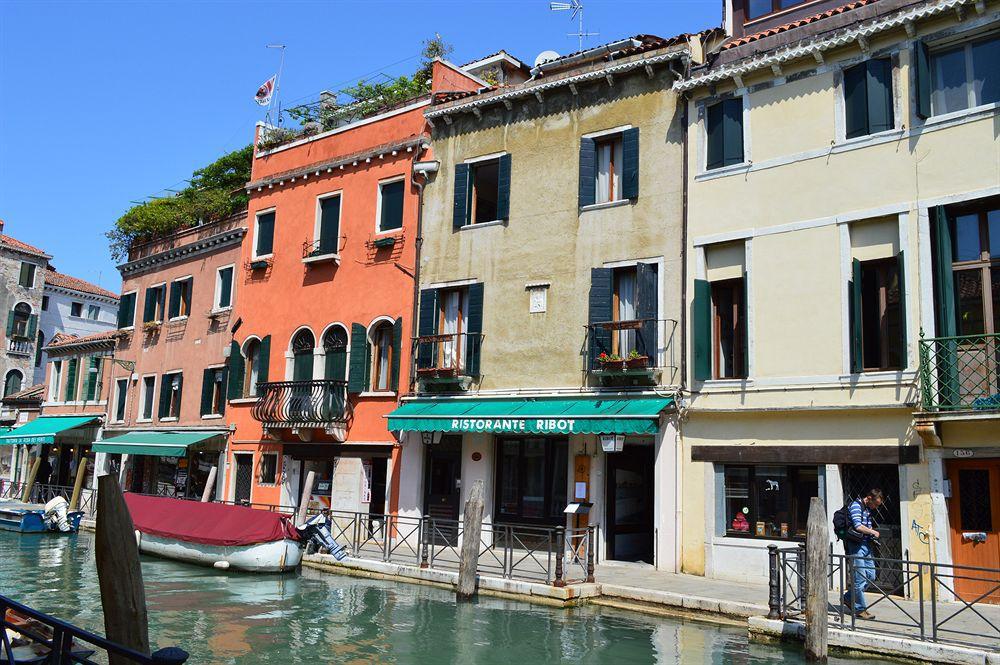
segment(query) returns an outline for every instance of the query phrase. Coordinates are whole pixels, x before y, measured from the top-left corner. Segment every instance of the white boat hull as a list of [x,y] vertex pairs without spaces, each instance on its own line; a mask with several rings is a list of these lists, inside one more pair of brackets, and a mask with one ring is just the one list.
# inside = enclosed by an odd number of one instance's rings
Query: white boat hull
[[281,572],[293,570],[300,565],[303,550],[298,541],[288,539],[251,545],[223,546],[196,543],[137,532],[136,537],[140,552],[174,560],[225,569],[231,568],[253,572]]

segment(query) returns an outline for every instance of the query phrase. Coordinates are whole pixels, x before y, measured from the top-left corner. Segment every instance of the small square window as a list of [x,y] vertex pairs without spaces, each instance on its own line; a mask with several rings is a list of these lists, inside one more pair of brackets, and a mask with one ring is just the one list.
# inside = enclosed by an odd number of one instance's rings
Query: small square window
[[49,296],[43,296],[42,299],[41,307],[42,311],[48,311],[49,303]]
[[707,107],[706,114],[707,156],[706,169],[714,169],[742,163],[744,159],[743,134],[743,101],[742,96],[724,100]]
[[273,248],[275,221],[275,211],[258,214],[256,218],[256,233],[254,249],[254,257],[268,256],[273,253]]
[[74,317],[82,317],[83,307],[83,303],[79,302],[72,302],[71,305],[70,315]]
[[100,312],[100,307],[96,305],[88,305],[87,316],[88,319],[96,321],[99,320]]
[[403,206],[405,186],[405,180],[398,180],[379,184],[379,209],[378,232],[386,232],[401,229],[403,224]]
[[277,467],[278,457],[277,453],[262,453],[260,461],[260,473],[259,480],[260,484],[275,484],[277,480]]
[[19,285],[26,288],[33,288],[35,280],[36,266],[30,263],[22,262],[20,268]]

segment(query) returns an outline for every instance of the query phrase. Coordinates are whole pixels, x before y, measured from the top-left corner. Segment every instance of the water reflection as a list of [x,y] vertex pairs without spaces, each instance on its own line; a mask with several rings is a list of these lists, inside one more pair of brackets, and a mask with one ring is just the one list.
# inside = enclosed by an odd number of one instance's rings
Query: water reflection
[[[191,663],[387,663],[405,665],[456,663],[531,665],[538,663],[602,663],[627,664],[664,663],[705,664],[802,662],[797,651],[747,645],[745,629],[720,627],[686,621],[638,615],[594,607],[559,610],[506,600],[485,598],[473,603],[455,604],[452,593],[440,589],[328,575],[305,569],[301,575],[261,576],[230,573],[149,558],[142,559],[149,609],[151,638],[157,646],[178,645],[192,653]],[[0,531],[0,592],[90,629],[103,632],[91,536],[21,536]]]

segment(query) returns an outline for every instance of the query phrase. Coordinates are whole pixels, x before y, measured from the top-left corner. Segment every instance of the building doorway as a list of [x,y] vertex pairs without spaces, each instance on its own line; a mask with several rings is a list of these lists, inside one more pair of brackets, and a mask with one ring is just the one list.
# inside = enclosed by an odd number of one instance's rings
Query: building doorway
[[462,441],[460,436],[443,436],[440,443],[427,446],[424,513],[433,518],[444,522],[436,523],[432,536],[435,544],[457,545],[457,522],[459,515],[461,487],[461,451]]
[[234,458],[236,469],[234,476],[234,503],[239,504],[249,504],[251,499],[253,460],[253,454],[234,454]]
[[[873,548],[873,557],[900,560],[902,556],[902,534],[900,522],[899,471],[898,466],[890,465],[870,464],[872,465],[844,465],[843,470],[844,504],[862,497],[872,488],[882,489],[883,495],[883,504],[872,516],[880,535]],[[875,583],[880,590],[892,595],[904,596],[904,574],[901,566],[879,561],[876,566],[876,576]]]
[[[949,503],[949,514],[953,559],[955,565],[1000,570],[1000,459],[977,460],[949,461],[947,467],[952,493]],[[996,583],[996,575],[961,569],[955,571],[955,591],[958,596],[967,601],[979,600],[993,604],[1000,604],[1000,590]]]
[[622,452],[607,454],[607,490],[607,557],[612,560],[649,563],[654,565],[654,446],[650,443],[626,443]]

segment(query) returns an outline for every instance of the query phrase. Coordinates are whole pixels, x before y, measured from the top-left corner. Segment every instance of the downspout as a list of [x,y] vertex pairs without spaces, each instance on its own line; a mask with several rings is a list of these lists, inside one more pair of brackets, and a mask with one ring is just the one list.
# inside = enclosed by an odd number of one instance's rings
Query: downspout
[[[687,93],[682,93],[678,99],[683,105],[681,119],[683,124],[682,139],[682,171],[683,175],[682,190],[682,228],[681,239],[682,243],[681,282],[681,374],[678,395],[682,399],[687,377],[688,287],[687,277],[688,273],[688,244],[689,152],[688,97]],[[683,569],[683,499],[685,494],[683,490],[683,467],[685,456],[683,448],[681,409],[678,404],[677,419],[677,440],[676,454],[674,542],[675,546],[675,572],[680,573]],[[685,64],[685,76],[690,72],[690,59]]]
[[[417,151],[412,159],[411,170],[411,182],[418,191],[418,205],[415,242],[415,261],[413,275],[413,294],[411,310],[411,330],[415,333],[417,326],[421,264],[421,256],[423,239],[422,234],[422,219],[424,196],[424,187],[426,183],[427,173],[416,169],[416,164],[422,151]],[[411,334],[410,344],[411,350],[409,373],[409,385],[408,392],[412,394],[416,385],[416,378],[415,347],[412,341],[416,334]],[[422,176],[419,182],[417,178],[418,172]]]

